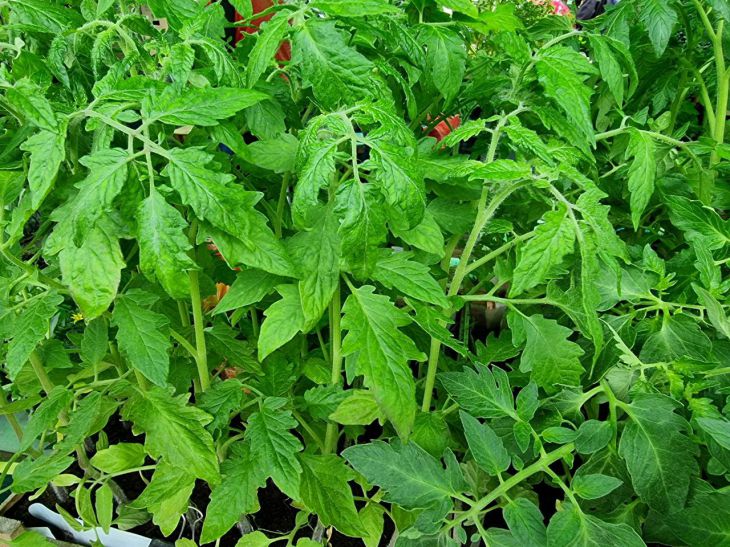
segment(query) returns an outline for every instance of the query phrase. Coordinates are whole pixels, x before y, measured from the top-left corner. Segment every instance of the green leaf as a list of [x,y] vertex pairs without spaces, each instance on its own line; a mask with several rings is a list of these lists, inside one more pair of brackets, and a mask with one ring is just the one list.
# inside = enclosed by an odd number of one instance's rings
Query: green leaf
[[167,65],[172,81],[179,89],[183,88],[188,81],[195,61],[195,51],[192,46],[186,43],[176,43],[170,49],[170,54],[167,60]]
[[510,457],[504,446],[501,438],[497,436],[493,429],[489,425],[480,423],[477,419],[462,411],[460,417],[466,439],[470,450],[477,464],[483,470],[488,474],[492,476],[496,476],[505,471],[510,467]]
[[305,321],[299,290],[293,285],[282,285],[276,288],[282,298],[273,304],[264,312],[265,318],[262,324],[258,340],[258,349],[259,361],[263,361],[268,355],[288,342],[299,332],[304,329]]
[[48,332],[50,319],[57,313],[58,307],[63,301],[63,297],[53,292],[49,292],[31,301],[13,323],[12,334],[12,339],[9,343],[5,360],[10,381],[14,381],[36,347],[45,337]]
[[25,531],[11,541],[9,545],[11,547],[52,547],[56,545],[42,535],[36,532],[29,531]]
[[463,122],[458,128],[454,128],[441,142],[446,148],[451,148],[461,142],[467,141],[486,131],[486,121],[483,119],[471,119]]
[[[515,116],[510,119],[509,124],[504,127],[503,130],[515,147],[524,152],[527,157],[536,156],[548,165],[554,164],[554,153],[548,147],[538,133],[522,125],[519,119]],[[520,177],[524,179],[529,177]]]
[[532,502],[526,498],[520,497],[512,501],[503,508],[503,516],[510,530],[518,542],[523,545],[545,546],[547,543],[547,532],[546,527],[543,521],[543,516],[538,507]]
[[714,11],[727,21],[730,21],[730,2],[727,0],[708,0]]
[[57,453],[55,454],[45,454],[35,459],[26,459],[19,463],[13,472],[12,491],[16,493],[23,493],[32,491],[41,488],[46,488],[51,481],[73,464],[74,460],[73,458],[64,454]]
[[455,338],[451,332],[446,327],[447,321],[444,315],[435,310],[430,306],[406,299],[407,304],[415,311],[414,322],[420,326],[427,334],[458,353],[463,356],[467,354],[467,348],[462,342]]
[[143,445],[136,443],[119,443],[98,451],[90,460],[92,465],[99,470],[110,474],[123,472],[143,465],[146,456]]
[[603,547],[607,546],[638,547],[645,547],[644,543],[638,534],[627,523],[615,524],[606,522],[596,517],[584,513],[577,507],[569,505],[557,513],[551,518],[547,531],[547,547]]
[[393,305],[387,297],[375,294],[373,286],[364,286],[354,290],[343,306],[342,328],[348,331],[342,346],[342,353],[347,359],[347,367],[356,375],[363,375],[365,386],[372,390],[381,408],[402,438],[407,438],[412,428],[415,417],[415,382],[408,364],[409,360],[422,360],[426,357],[418,350],[412,340],[398,329],[411,323],[406,313]]
[[259,270],[247,270],[238,274],[238,275],[226,294],[213,311],[214,315],[245,307],[258,303],[266,296],[272,293],[277,285],[279,285],[284,281],[281,277]]
[[377,419],[381,417],[380,409],[376,400],[372,392],[365,390],[349,390],[347,397],[338,405],[336,410],[329,417],[330,420],[343,425],[368,425]]
[[392,229],[394,235],[401,238],[404,242],[411,246],[431,254],[438,258],[443,258],[445,253],[444,248],[445,244],[443,235],[440,227],[433,214],[427,209],[421,222],[413,228],[406,230]]
[[478,364],[475,369],[466,368],[461,372],[448,372],[439,374],[439,380],[449,394],[459,405],[463,410],[478,418],[499,418],[507,416],[517,419],[517,415],[514,409],[514,401],[512,392],[506,372],[498,367],[489,368]]
[[541,53],[536,65],[539,82],[543,87],[547,96],[553,100],[565,113],[570,121],[591,144],[594,139],[594,134],[590,104],[590,99],[593,93],[593,88],[584,84],[585,75],[592,75],[597,72],[595,67],[581,54],[575,50],[564,46],[554,46]]
[[19,22],[39,28],[46,32],[50,32],[54,34],[59,34],[73,27],[81,26],[83,20],[76,11],[52,4],[44,0],[13,0],[12,5],[13,16],[17,16]]
[[295,234],[288,242],[287,248],[293,263],[301,273],[299,284],[299,293],[304,321],[303,330],[307,331],[315,326],[328,306],[335,291],[338,287],[340,274],[339,268],[340,250],[340,243],[337,218],[330,211],[324,212],[311,230]]
[[730,422],[724,419],[710,418],[698,418],[697,422],[704,431],[709,434],[711,438],[724,448],[730,450]]
[[98,224],[89,230],[81,246],[76,247],[72,241],[60,252],[59,259],[63,282],[69,287],[71,294],[87,320],[91,320],[103,314],[115,299],[121,276],[121,272],[125,265],[118,238],[113,234],[108,222]]
[[58,132],[41,130],[23,143],[20,148],[30,153],[30,164],[28,172],[28,178],[30,189],[32,194],[31,205],[33,209],[37,209],[54,186],[58,170],[65,157],[65,131]]
[[638,230],[641,218],[653,194],[656,175],[655,145],[652,138],[641,132],[631,131],[629,144],[626,150],[626,159],[631,158],[632,162],[628,171],[628,187],[632,197],[630,202],[634,229]]
[[88,232],[105,212],[111,209],[113,201],[121,191],[127,179],[129,162],[131,157],[126,151],[116,148],[111,148],[98,151],[79,160],[89,171],[88,176],[76,185],[80,191],[64,205],[58,208],[52,213],[51,218],[59,223],[52,236],[60,239],[58,249],[63,248],[69,244],[69,236],[79,245]]
[[437,281],[432,277],[428,266],[412,260],[412,254],[407,252],[392,252],[384,251],[377,260],[375,268],[372,274],[373,279],[390,289],[395,289],[407,296],[445,308],[449,307],[449,302],[445,295],[444,291]]
[[194,0],[150,0],[148,4],[156,18],[166,18],[173,29],[179,29],[186,21],[194,19],[201,12],[202,6]]
[[195,485],[195,475],[191,473],[187,467],[177,467],[164,460],[156,466],[151,480],[139,497],[130,504],[131,508],[146,509],[153,515],[153,521],[161,530],[164,535],[169,536],[177,527],[181,518],[188,509],[190,497]]
[[624,81],[623,70],[619,62],[616,58],[611,48],[603,37],[590,35],[588,39],[596,59],[603,79],[606,83],[618,106],[621,107],[623,104],[625,88]]
[[229,266],[233,268],[241,265],[262,270],[280,276],[295,277],[294,268],[282,243],[274,234],[268,226],[264,215],[254,211],[249,228],[248,233],[239,233],[237,237],[210,227],[205,228],[208,234]]
[[46,431],[52,428],[59,420],[59,415],[65,412],[72,399],[72,393],[66,389],[60,386],[56,386],[47,396],[45,400],[36,408],[24,429],[20,450],[24,451],[31,447],[36,439],[37,439]]
[[213,419],[207,428],[210,432],[222,431],[229,425],[231,416],[234,411],[240,411],[243,400],[243,392],[244,388],[240,381],[236,379],[232,379],[215,383],[211,388],[200,394],[196,403],[201,409],[211,415]]
[[302,467],[300,494],[304,504],[318,516],[323,525],[335,527],[338,531],[348,536],[358,538],[365,532],[359,518],[350,486],[349,481],[354,478],[354,474],[340,457],[332,455],[324,455],[302,454],[300,460]]
[[670,3],[660,0],[647,0],[640,5],[639,14],[639,19],[642,23],[648,34],[657,57],[661,56],[665,50],[671,37],[673,30],[678,18],[677,13]]
[[59,133],[59,122],[49,102],[44,96],[42,91],[33,85],[28,83],[28,80],[23,80],[16,85],[16,87],[6,88],[5,97],[10,104],[24,117],[27,122],[41,129],[51,133]]
[[81,343],[80,355],[83,361],[92,366],[97,364],[105,357],[109,350],[108,345],[108,327],[106,319],[102,318],[97,318],[86,325]]
[[602,474],[577,474],[571,484],[571,488],[576,495],[584,499],[589,500],[598,499],[607,495],[624,483],[620,479]]
[[201,535],[201,543],[210,543],[224,535],[234,526],[238,523],[243,515],[255,513],[260,509],[257,493],[259,488],[263,488],[266,483],[266,477],[263,466],[252,456],[248,445],[241,442],[233,444],[230,451],[232,455],[221,463],[221,471],[223,478],[220,484],[214,488],[208,505]]
[[579,385],[584,369],[579,359],[584,353],[583,348],[568,339],[573,334],[572,330],[562,326],[552,319],[547,319],[541,315],[534,315],[530,317],[519,316],[515,314],[509,316],[510,324],[513,330],[513,343],[518,346],[525,340],[525,348],[520,359],[520,372],[531,372],[530,378],[539,386],[551,393],[558,391],[558,386],[562,385],[571,386]]
[[437,0],[437,3],[441,6],[466,15],[476,18],[478,15],[478,9],[472,0]]
[[238,540],[235,547],[267,547],[270,543],[269,539],[267,538],[265,534],[259,531],[254,531],[247,534]]
[[697,497],[693,500],[692,505],[684,510],[668,515],[662,515],[663,521],[683,544],[700,546],[702,545],[727,546],[730,542],[730,496],[727,492],[715,491]]
[[664,317],[660,330],[648,337],[643,346],[640,355],[640,359],[647,363],[664,362],[668,363],[681,358],[687,358],[702,361],[707,360],[712,349],[712,344],[709,338],[701,330],[697,322],[688,316],[677,315]]
[[253,87],[272,64],[274,57],[289,29],[289,22],[290,12],[286,11],[280,11],[269,21],[262,24],[257,34],[256,42],[251,50],[246,68],[247,83],[249,87]]
[[691,480],[697,474],[696,447],[684,433],[688,428],[687,422],[674,412],[676,403],[665,396],[657,394],[637,394],[630,405],[621,405],[631,418],[622,434],[619,447],[619,455],[625,460],[635,490],[642,500],[655,510],[666,513],[670,513],[684,508]]
[[707,290],[697,285],[693,284],[693,288],[698,296],[699,302],[706,307],[709,320],[716,330],[726,338],[730,339],[730,321],[721,303]]
[[140,372],[154,384],[163,387],[167,384],[167,378],[169,370],[169,351],[172,345],[169,336],[169,321],[166,316],[144,308],[130,298],[121,298],[116,301],[112,318],[112,324],[118,328],[116,337],[121,351],[128,361],[130,365]]
[[230,117],[242,110],[269,98],[267,94],[249,89],[231,88],[226,87],[188,88],[182,92],[174,87],[167,87],[163,93],[150,95],[142,104],[142,115],[150,122],[158,121],[164,123],[175,125],[214,126],[219,121]]
[[425,215],[426,195],[424,181],[419,168],[417,155],[413,149],[392,144],[384,140],[369,140],[368,143],[371,147],[369,165],[373,167],[372,174],[386,201],[389,222],[399,231],[412,229],[422,221]]
[[55,448],[60,451],[70,451],[106,427],[110,417],[117,411],[118,403],[98,392],[93,392],[80,400],[68,418],[68,423],[59,429],[63,437],[57,444]]
[[173,188],[178,192],[183,202],[192,208],[198,218],[207,221],[218,229],[239,238],[248,232],[252,219],[253,207],[260,200],[261,194],[244,190],[241,186],[233,185],[234,176],[210,170],[206,167],[214,157],[200,149],[192,148],[176,148],[169,151],[169,163],[163,173],[168,175]]
[[561,206],[558,210],[546,212],[543,218],[543,222],[535,230],[535,235],[520,249],[518,262],[513,274],[513,279],[510,291],[510,297],[517,296],[530,289],[541,284],[551,277],[562,263],[565,256],[573,252],[575,236],[575,230],[564,206]]
[[711,290],[716,290],[720,287],[722,275],[720,265],[715,262],[713,252],[710,248],[710,239],[703,236],[696,236],[689,239],[689,243],[697,259],[694,263],[694,267],[700,273],[700,282]]
[[613,435],[613,430],[610,422],[604,422],[596,420],[587,420],[578,428],[578,434],[575,439],[576,450],[581,454],[592,454],[602,449],[607,446]]
[[295,160],[299,144],[298,139],[289,133],[284,133],[271,139],[261,140],[249,144],[247,148],[251,163],[259,167],[278,173],[285,173],[294,171],[295,165]]
[[206,480],[211,485],[219,482],[218,462],[212,438],[204,426],[211,421],[210,416],[198,408],[188,405],[189,394],[173,396],[169,390],[153,387],[147,391],[135,391],[123,408],[122,413],[123,419],[132,421],[137,429],[145,432],[145,448],[153,458],[162,458],[170,465],[184,469],[193,476]]
[[378,547],[384,531],[384,510],[377,504],[373,503],[369,503],[359,511],[359,517],[365,532],[361,538],[366,547]]
[[292,65],[299,68],[304,87],[311,87],[316,99],[326,109],[333,109],[344,101],[349,104],[371,96],[373,85],[372,63],[355,49],[349,46],[345,34],[335,26],[334,21],[324,21],[313,18],[306,21],[294,35],[292,43]]
[[103,529],[105,533],[108,533],[112,522],[113,514],[113,493],[110,487],[105,483],[100,486],[96,491],[95,504],[95,510],[99,525]]
[[500,159],[484,165],[473,170],[469,176],[470,180],[481,180],[508,181],[521,180],[530,178],[532,173],[530,165],[526,163],[507,159]]
[[325,386],[316,386],[304,392],[304,402],[307,410],[312,417],[317,420],[328,421],[331,414],[336,410],[338,406],[348,395],[340,386],[334,385],[329,385]]
[[730,223],[726,220],[722,219],[714,209],[703,206],[700,201],[690,200],[681,196],[665,196],[664,199],[669,206],[669,216],[672,224],[687,234],[688,239],[694,240],[700,237],[705,246],[711,250],[720,249],[730,242]]
[[456,32],[446,27],[423,25],[418,33],[418,40],[426,48],[426,69],[431,82],[436,89],[442,94],[447,103],[451,103],[459,91],[465,73],[466,53],[464,42]]
[[622,239],[617,235],[616,230],[609,220],[610,207],[599,202],[608,196],[597,188],[591,187],[581,194],[575,204],[579,210],[584,220],[590,225],[591,229],[595,235],[596,240],[600,242],[600,250],[622,259],[628,262],[628,256],[626,245]]
[[264,400],[259,410],[249,418],[244,440],[250,445],[251,456],[258,464],[265,475],[270,476],[278,487],[289,496],[295,499],[299,499],[302,468],[296,456],[303,448],[301,442],[289,431],[297,426],[297,422],[292,416],[291,412],[283,408],[287,403],[287,399],[269,397]]
[[413,442],[404,445],[400,444],[391,445],[380,441],[350,447],[343,451],[344,458],[371,483],[383,489],[386,493],[386,499],[406,508],[427,508],[435,506],[451,505],[451,497],[455,492],[444,469],[438,461]]
[[346,17],[358,17],[398,13],[399,9],[395,6],[390,4],[387,0],[315,0],[311,5],[331,15]]
[[344,259],[351,270],[358,276],[368,277],[371,273],[378,255],[378,247],[385,242],[387,234],[386,221],[383,196],[375,186],[358,182],[352,178],[341,183],[338,188],[335,201],[335,211],[340,217],[339,233],[341,242],[341,251]]
[[337,152],[340,145],[348,139],[347,133],[352,131],[352,126],[348,119],[334,114],[324,114],[314,118],[300,135],[296,164],[298,179],[294,192],[292,207],[292,216],[296,226],[302,228],[311,226],[316,219],[315,214],[319,201],[318,197],[321,189],[328,187],[335,172],[336,166]]
[[188,225],[178,210],[168,203],[160,193],[153,189],[148,197],[141,202],[137,214],[137,239],[140,249],[140,269],[151,281],[158,280],[170,297],[180,299],[189,297],[190,291],[189,279],[185,272],[196,269],[196,265],[187,253],[192,248],[184,232]]

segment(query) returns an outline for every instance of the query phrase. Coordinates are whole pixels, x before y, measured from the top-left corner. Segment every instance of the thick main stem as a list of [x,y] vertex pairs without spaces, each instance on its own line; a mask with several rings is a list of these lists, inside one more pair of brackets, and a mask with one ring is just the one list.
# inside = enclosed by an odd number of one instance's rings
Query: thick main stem
[[[485,216],[485,211],[487,211],[486,202],[488,195],[487,187],[485,186],[480,197],[477,219],[473,227],[449,288],[448,295],[453,296],[460,290],[462,281],[467,273],[468,262],[479,235],[490,217]],[[423,400],[421,408],[422,412],[428,412],[430,409],[438,366],[441,344],[439,340],[432,338],[431,340]],[[497,148],[503,128],[510,116],[520,111],[522,107],[520,107],[514,112],[501,118],[493,132],[486,158],[486,163],[490,163],[495,160]],[[492,214],[497,210],[495,206],[492,210]]]
[[[487,187],[483,189],[478,208],[477,218],[468,239],[448,291],[447,296],[456,296],[459,292],[464,279],[468,272],[469,260],[483,229],[507,197],[520,187],[526,184],[526,182],[517,182],[509,185],[498,192],[487,207],[486,203],[488,195]],[[437,370],[441,346],[441,342],[432,337],[423,400],[421,408],[423,412],[428,412],[430,408]],[[490,149],[490,155],[493,159],[494,151]]]
[[200,388],[203,393],[210,387],[210,376],[207,361],[207,352],[204,329],[204,320],[202,310],[202,303],[200,295],[199,280],[197,271],[191,270],[189,272],[191,303],[193,311],[193,320],[195,335],[196,365],[200,382]]
[[[331,385],[338,385],[341,379],[342,371],[341,332],[340,318],[341,314],[341,299],[339,281],[330,305],[330,326],[331,366]],[[324,454],[332,454],[336,449],[338,434],[338,428],[337,424],[331,422],[327,424],[324,447]]]
[[[718,24],[717,30],[713,41],[715,61],[717,76],[717,99],[715,111],[714,139],[717,144],[723,144],[725,134],[728,99],[730,87],[724,55],[723,42],[724,21],[721,20]],[[713,167],[719,161],[719,157],[716,151],[713,151],[712,158],[712,163]]]
[[43,390],[48,396],[55,386],[47,374],[44,368],[39,354],[34,350],[30,355],[29,360],[33,370],[40,383]]

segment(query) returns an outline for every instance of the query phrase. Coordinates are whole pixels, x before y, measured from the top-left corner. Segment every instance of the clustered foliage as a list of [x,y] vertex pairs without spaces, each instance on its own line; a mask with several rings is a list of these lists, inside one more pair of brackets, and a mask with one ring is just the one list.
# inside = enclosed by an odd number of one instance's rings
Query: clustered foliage
[[[725,131],[730,72],[726,65],[728,0],[625,0],[579,29],[571,17],[542,17],[525,26],[508,2],[478,4],[467,0],[295,0],[268,8],[273,18],[232,48],[222,3],[188,0],[0,0],[0,338],[4,339],[2,413],[19,432],[21,451],[14,456],[12,491],[58,495],[63,513],[76,526],[129,529],[152,520],[164,536],[185,535],[177,544],[312,545],[358,537],[366,546],[407,546],[726,545],[730,531],[730,424],[726,402],[730,369],[728,177]],[[293,529],[275,533],[255,529],[261,515],[284,508],[258,501],[263,491],[278,491],[296,511]],[[439,123],[458,114],[462,123],[441,142],[426,135]],[[182,526],[192,504],[205,514],[201,529]],[[249,1],[235,0],[244,27],[252,17]],[[283,41],[291,44],[291,62],[274,58]],[[25,535],[17,544],[46,544],[39,536]],[[13,416],[31,411],[24,427]]]

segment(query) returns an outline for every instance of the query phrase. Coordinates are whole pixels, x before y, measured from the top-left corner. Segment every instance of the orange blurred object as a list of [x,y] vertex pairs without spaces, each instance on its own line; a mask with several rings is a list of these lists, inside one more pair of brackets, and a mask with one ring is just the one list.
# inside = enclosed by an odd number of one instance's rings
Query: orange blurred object
[[433,137],[440,141],[442,140],[455,129],[461,125],[461,119],[459,115],[455,115],[437,124],[429,134],[429,136]]
[[216,307],[223,298],[227,293],[230,287],[224,283],[216,283],[216,294],[205,298],[202,303],[204,311],[209,311]]

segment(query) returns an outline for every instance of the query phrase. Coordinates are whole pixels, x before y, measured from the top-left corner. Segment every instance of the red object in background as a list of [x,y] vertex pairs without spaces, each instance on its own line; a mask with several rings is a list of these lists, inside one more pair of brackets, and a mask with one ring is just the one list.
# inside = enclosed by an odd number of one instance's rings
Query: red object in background
[[429,134],[429,136],[433,137],[440,141],[442,140],[455,129],[461,125],[461,120],[459,115],[456,115],[449,118],[448,119],[437,124]]
[[[255,18],[251,20],[249,26],[236,28],[235,44],[245,38],[245,34],[252,34],[258,32],[259,28],[262,23],[270,20],[275,14],[271,13],[261,17]],[[285,41],[281,45],[275,56],[278,61],[287,61],[291,60],[291,46],[289,42]],[[274,0],[251,0],[253,14],[257,14],[269,8],[274,4]],[[236,11],[235,21],[240,21],[244,18]]]
[[553,8],[553,14],[561,16],[569,16],[571,13],[570,8],[561,0],[552,0],[551,5]]

